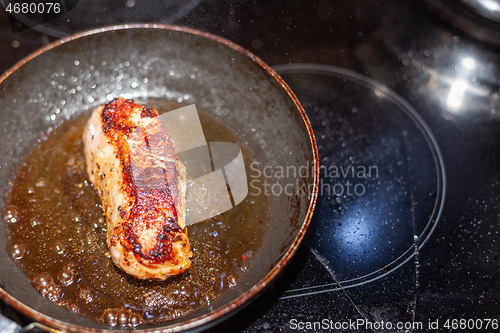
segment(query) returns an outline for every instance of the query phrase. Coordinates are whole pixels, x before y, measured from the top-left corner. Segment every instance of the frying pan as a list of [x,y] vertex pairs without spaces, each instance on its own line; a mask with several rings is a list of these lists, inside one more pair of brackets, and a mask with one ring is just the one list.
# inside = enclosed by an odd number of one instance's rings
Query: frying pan
[[[186,99],[222,122],[244,140],[262,166],[285,166],[310,170],[301,174],[300,183],[303,188],[311,189],[307,193],[296,191],[288,195],[269,195],[268,231],[252,265],[236,286],[207,306],[175,320],[160,324],[137,326],[142,331],[168,331],[199,330],[212,325],[226,317],[265,289],[291,258],[302,240],[311,218],[316,200],[318,180],[318,158],[315,141],[310,124],[299,102],[291,90],[275,72],[258,58],[239,46],[219,37],[187,28],[164,25],[133,24],[103,28],[85,32],[55,42],[22,60],[0,78],[0,138],[1,142],[0,189],[3,194],[0,205],[4,206],[10,179],[19,164],[39,138],[73,115],[107,102],[111,98],[121,96],[132,98],[165,98],[178,101]],[[4,223],[0,223],[0,295],[7,303],[41,323],[53,329],[80,332],[105,332],[113,328],[70,312],[42,297],[5,251],[8,237]],[[271,179],[279,183],[284,179]]]

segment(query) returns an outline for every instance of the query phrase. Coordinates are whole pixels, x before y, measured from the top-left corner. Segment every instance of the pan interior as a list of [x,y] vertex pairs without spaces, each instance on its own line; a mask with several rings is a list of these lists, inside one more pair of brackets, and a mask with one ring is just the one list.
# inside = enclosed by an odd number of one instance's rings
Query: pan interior
[[[71,40],[45,51],[18,68],[0,83],[0,120],[6,125],[0,130],[2,159],[0,173],[3,207],[8,196],[9,184],[18,166],[38,141],[70,118],[116,97],[121,96],[152,104],[166,102],[179,105],[194,104],[211,119],[229,128],[252,157],[244,162],[250,187],[246,200],[253,200],[259,187],[267,203],[261,244],[246,272],[235,286],[213,302],[187,315],[166,323],[172,325],[211,313],[233,301],[256,285],[273,269],[293,243],[307,214],[314,176],[313,169],[314,162],[309,134],[297,107],[286,91],[266,70],[246,55],[212,39],[182,31],[145,28],[131,28],[99,32]],[[15,299],[42,314],[70,324],[103,329],[107,326],[72,313],[43,298],[32,286],[30,281],[6,253],[8,233],[3,222],[0,226],[0,275],[3,289]],[[163,323],[150,325],[144,328],[167,325]]]

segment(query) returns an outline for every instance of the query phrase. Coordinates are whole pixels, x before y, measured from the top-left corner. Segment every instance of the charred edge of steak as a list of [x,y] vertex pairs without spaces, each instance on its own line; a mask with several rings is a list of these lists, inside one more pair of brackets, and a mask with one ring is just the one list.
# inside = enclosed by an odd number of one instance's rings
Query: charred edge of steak
[[[178,264],[178,261],[176,253],[173,249],[173,243],[176,242],[181,241],[187,238],[187,228],[185,227],[181,229],[176,222],[176,219],[172,218],[166,218],[165,223],[161,230],[156,237],[157,243],[154,248],[147,252],[143,251],[142,247],[138,242],[136,233],[129,229],[132,229],[130,225],[125,226],[124,231],[126,235],[128,243],[126,247],[127,251],[133,251],[136,256],[147,260],[152,264],[164,263],[168,261],[175,265]],[[183,233],[185,237],[182,237]]]
[[141,112],[141,118],[143,118],[148,117],[153,118],[159,115],[158,114],[156,111],[156,110],[150,108],[146,108],[144,107]]

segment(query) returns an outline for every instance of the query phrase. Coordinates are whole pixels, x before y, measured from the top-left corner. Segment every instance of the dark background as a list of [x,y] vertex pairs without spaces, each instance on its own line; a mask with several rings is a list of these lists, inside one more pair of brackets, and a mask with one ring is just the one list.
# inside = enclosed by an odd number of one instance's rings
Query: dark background
[[[497,25],[486,21],[462,8],[458,10],[445,1],[435,1],[432,13],[425,2],[392,0],[376,1],[353,0],[335,1],[224,1],[206,0],[199,2],[188,14],[167,21],[220,35],[248,49],[270,65],[309,63],[329,65],[348,69],[371,78],[394,91],[410,104],[429,126],[441,149],[446,169],[447,184],[444,211],[428,241],[405,265],[376,281],[348,289],[291,297],[291,291],[302,287],[336,283],[335,272],[343,263],[330,263],[330,270],[313,255],[315,235],[311,234],[283,273],[267,291],[245,309],[211,330],[215,332],[239,331],[243,332],[292,331],[289,320],[318,321],[325,319],[336,321],[355,320],[421,322],[440,320],[441,327],[448,318],[500,319],[499,231],[500,203],[499,121],[500,113],[500,48],[494,44]],[[32,29],[14,32],[5,11],[0,9],[0,72],[4,72],[25,56],[58,38]],[[89,7],[89,17],[80,22],[75,17],[68,23],[63,16],[51,24],[75,31],[99,25],[107,19],[113,19],[113,11]],[[447,97],[457,77],[468,83],[458,112],[447,105]],[[310,101],[306,108],[318,138],[318,114],[313,112],[314,101]],[[3,313],[25,325],[30,321],[2,304]],[[166,14],[149,10],[143,18],[150,21],[161,21]],[[394,228],[381,243],[397,242],[400,232]],[[159,7],[159,1],[137,1],[132,8],[140,6]],[[139,21],[142,17],[131,12],[115,20]],[[464,68],[464,56],[474,59],[474,69]],[[295,91],[303,103],[309,98],[306,91]],[[467,33],[452,26],[457,22],[468,27]],[[341,210],[340,205],[331,203],[331,210]],[[322,230],[317,227],[311,229],[318,237]],[[318,212],[327,210],[327,199]],[[313,222],[320,226],[321,219],[316,216]],[[341,220],[342,214],[337,212],[332,215]]]

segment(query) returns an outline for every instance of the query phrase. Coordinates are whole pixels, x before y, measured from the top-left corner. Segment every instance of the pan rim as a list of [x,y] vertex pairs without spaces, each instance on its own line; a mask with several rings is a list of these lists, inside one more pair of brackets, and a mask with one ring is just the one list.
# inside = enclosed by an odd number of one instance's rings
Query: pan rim
[[[276,80],[292,100],[296,108],[299,112],[306,127],[311,145],[314,171],[313,186],[306,215],[297,235],[277,264],[257,283],[246,292],[230,302],[202,316],[190,319],[184,322],[168,325],[156,328],[138,329],[137,332],[177,332],[196,328],[211,322],[215,323],[219,319],[241,306],[264,290],[277,276],[291,259],[299,246],[311,221],[317,200],[319,181],[319,160],[317,146],[311,124],[300,102],[289,86],[285,82],[273,69],[258,57],[246,49],[231,41],[217,35],[187,27],[167,24],[134,23],[102,27],[83,31],[55,41],[31,53],[15,64],[0,77],[0,84],[18,69],[31,60],[47,51],[60,45],[87,36],[114,31],[132,29],[154,29],[183,32],[211,39],[245,55],[260,66]],[[22,303],[0,288],[0,297],[6,302],[20,312],[41,323],[55,329],[73,332],[95,332],[103,333],[130,332],[130,330],[102,329],[91,328],[64,322],[39,312]]]

